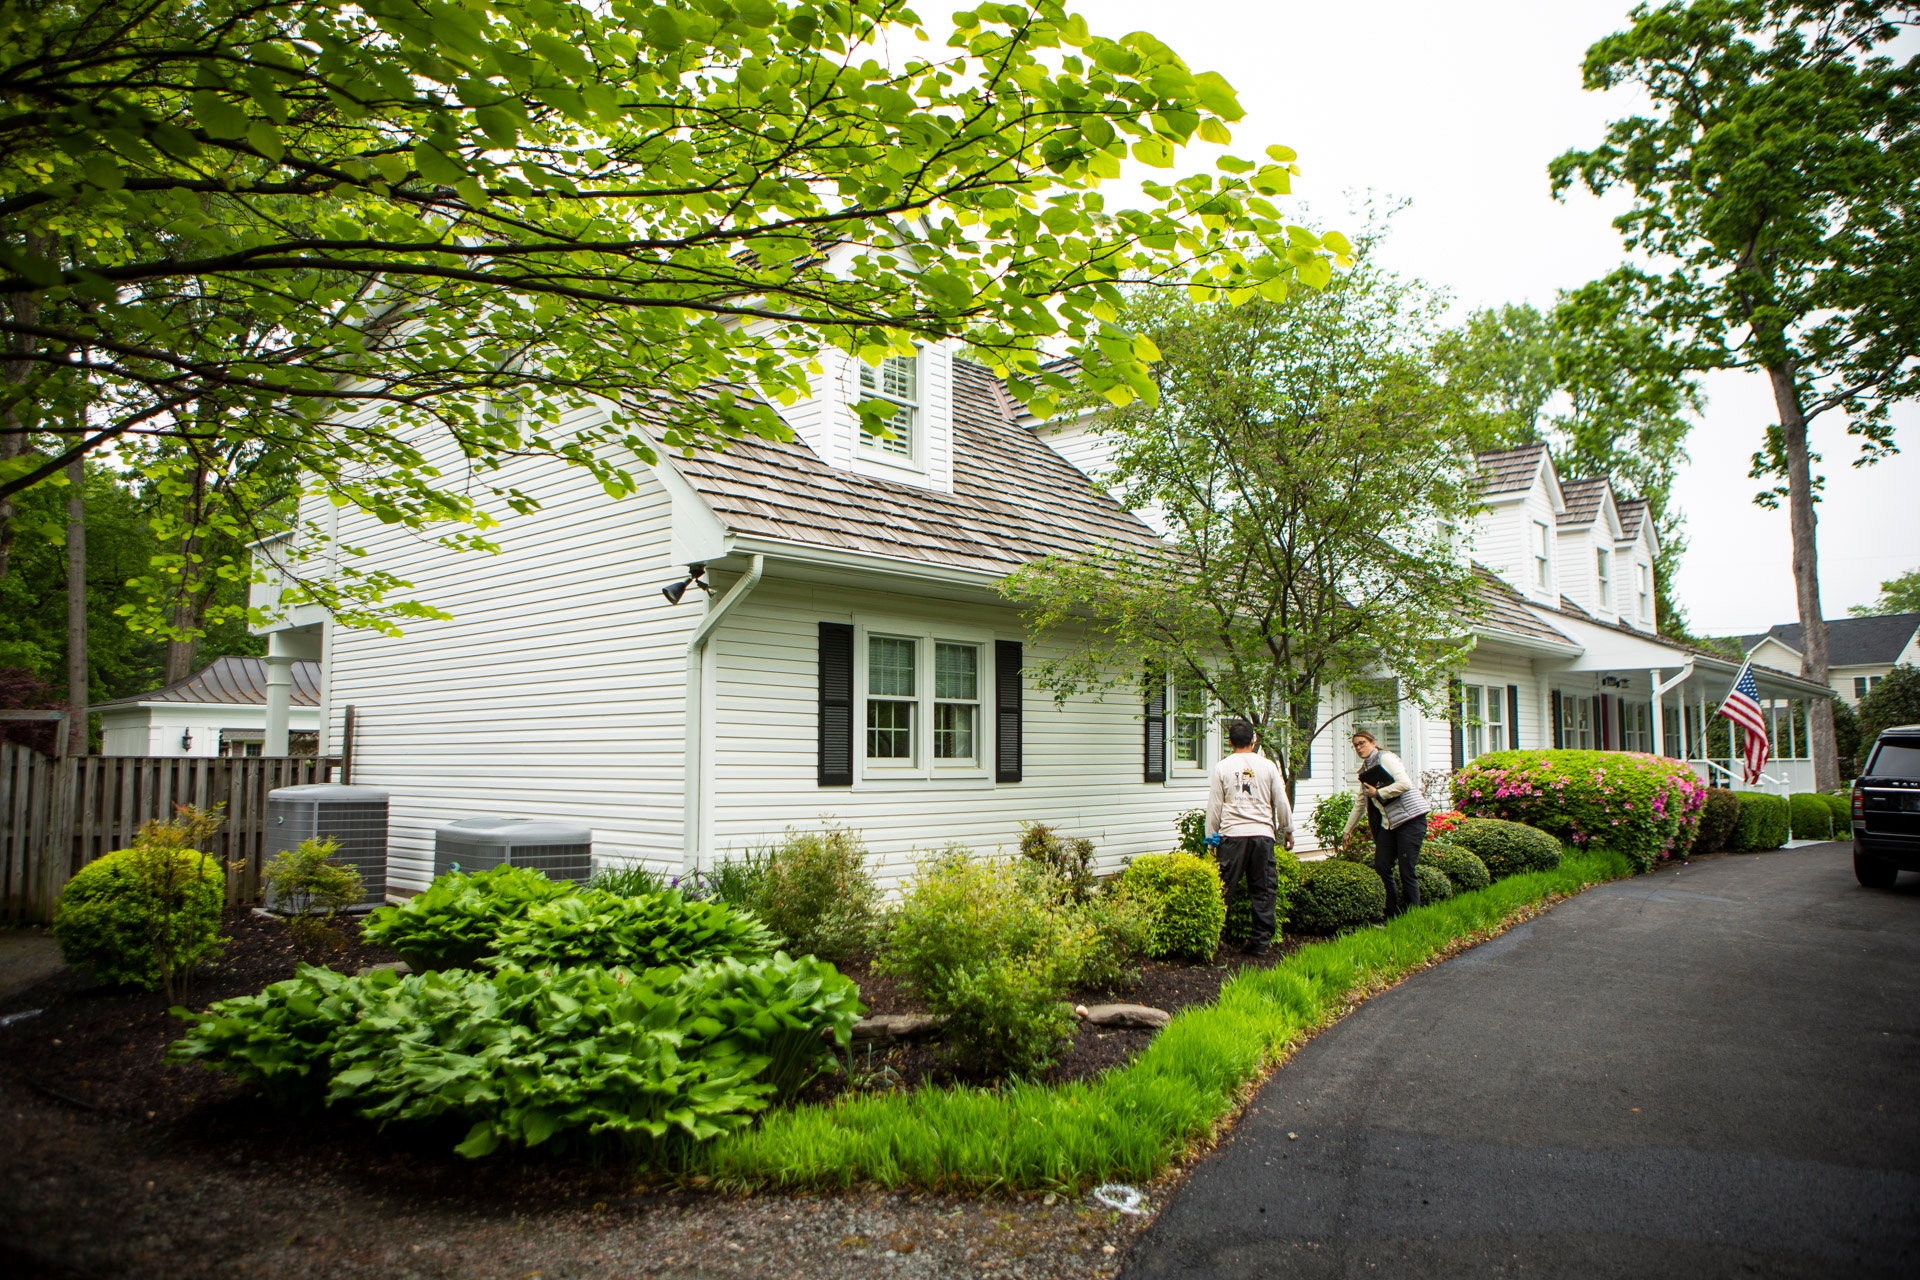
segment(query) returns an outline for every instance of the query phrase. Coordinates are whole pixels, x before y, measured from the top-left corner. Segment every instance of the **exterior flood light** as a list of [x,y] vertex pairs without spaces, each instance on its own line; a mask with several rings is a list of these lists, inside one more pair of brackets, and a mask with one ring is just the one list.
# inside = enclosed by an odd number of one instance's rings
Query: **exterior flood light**
[[710,584],[704,580],[705,567],[704,563],[694,563],[687,566],[688,574],[686,578],[667,585],[661,588],[661,593],[671,604],[678,604],[688,589],[696,585],[709,592],[713,589]]

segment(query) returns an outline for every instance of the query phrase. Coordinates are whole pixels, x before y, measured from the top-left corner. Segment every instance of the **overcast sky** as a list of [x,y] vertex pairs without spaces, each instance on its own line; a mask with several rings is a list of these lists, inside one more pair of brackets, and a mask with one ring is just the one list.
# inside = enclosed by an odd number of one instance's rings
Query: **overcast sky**
[[[1607,273],[1623,255],[1609,218],[1623,207],[1576,194],[1561,204],[1550,197],[1545,165],[1565,149],[1596,144],[1610,119],[1633,112],[1633,101],[1581,90],[1579,66],[1590,43],[1625,26],[1630,4],[1611,0],[1455,0],[1376,0],[1363,6],[1241,0],[1079,0],[1077,7],[1102,34],[1149,30],[1198,70],[1217,70],[1232,82],[1248,115],[1235,127],[1234,152],[1253,157],[1270,143],[1284,143],[1301,153],[1296,193],[1310,201],[1319,230],[1341,221],[1347,191],[1369,191],[1410,200],[1385,251],[1394,266],[1449,291],[1458,311],[1521,299],[1547,307],[1557,291]],[[1747,461],[1775,416],[1763,376],[1725,373],[1707,380],[1708,409],[1686,444],[1691,456],[1674,493],[1690,544],[1675,591],[1697,632],[1746,633],[1796,618],[1786,514],[1754,507]],[[1827,457],[1826,500],[1819,506],[1822,604],[1830,619],[1877,596],[1879,582],[1920,564],[1920,409],[1899,415],[1908,452],[1867,470],[1854,470],[1841,419],[1816,421],[1814,447]]]

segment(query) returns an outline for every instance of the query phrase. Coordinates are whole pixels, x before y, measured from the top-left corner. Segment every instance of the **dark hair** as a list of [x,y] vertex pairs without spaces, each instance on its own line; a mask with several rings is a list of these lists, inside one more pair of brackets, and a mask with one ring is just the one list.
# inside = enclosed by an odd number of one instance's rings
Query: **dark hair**
[[1235,719],[1228,727],[1228,741],[1236,749],[1252,746],[1256,735],[1254,727],[1245,719]]

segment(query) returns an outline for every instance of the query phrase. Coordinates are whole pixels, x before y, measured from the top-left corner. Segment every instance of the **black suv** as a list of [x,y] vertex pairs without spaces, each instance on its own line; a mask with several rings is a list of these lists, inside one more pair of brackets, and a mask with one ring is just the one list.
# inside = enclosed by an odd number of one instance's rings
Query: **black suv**
[[1883,729],[1872,748],[1862,772],[1853,783],[1851,802],[1854,867],[1860,884],[1878,888],[1892,887],[1900,870],[1920,871],[1920,724]]

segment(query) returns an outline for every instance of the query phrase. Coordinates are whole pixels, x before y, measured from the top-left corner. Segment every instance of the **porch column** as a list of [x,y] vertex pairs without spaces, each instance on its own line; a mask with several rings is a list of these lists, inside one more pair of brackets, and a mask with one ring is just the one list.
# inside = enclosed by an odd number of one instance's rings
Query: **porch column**
[[1650,669],[1648,673],[1650,694],[1650,711],[1652,723],[1652,753],[1657,756],[1665,756],[1664,727],[1660,673],[1658,669]]
[[285,756],[290,754],[289,721],[290,717],[291,667],[295,660],[288,632],[276,631],[268,634],[268,652],[265,658],[267,683],[267,694],[264,737],[262,752],[264,756]]

